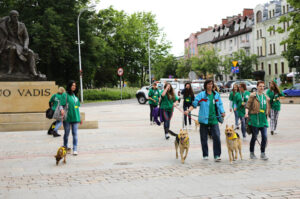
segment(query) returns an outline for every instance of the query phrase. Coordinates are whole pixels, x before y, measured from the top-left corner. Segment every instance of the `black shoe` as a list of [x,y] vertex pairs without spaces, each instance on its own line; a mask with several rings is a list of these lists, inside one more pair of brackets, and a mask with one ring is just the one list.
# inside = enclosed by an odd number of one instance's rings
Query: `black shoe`
[[274,135],[274,131],[271,131],[271,135]]
[[48,130],[47,134],[49,135],[53,135],[53,131],[52,130]]
[[56,132],[58,131],[53,131],[53,137],[57,137],[62,136]]

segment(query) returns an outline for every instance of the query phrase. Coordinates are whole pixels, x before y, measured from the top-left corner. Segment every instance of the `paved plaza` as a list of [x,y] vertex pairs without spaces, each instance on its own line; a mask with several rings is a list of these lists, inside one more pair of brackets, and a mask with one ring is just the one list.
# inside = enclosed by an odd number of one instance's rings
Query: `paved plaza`
[[[99,120],[99,129],[91,130],[79,130],[79,141],[78,156],[67,155],[67,164],[55,165],[54,155],[62,144],[62,137],[56,138],[47,135],[45,131],[11,132],[0,132],[0,199],[19,198],[25,199],[40,198],[46,199],[51,198],[130,198],[177,199],[218,198],[300,198],[300,105],[283,104],[279,119],[278,134],[273,136],[268,132],[269,139],[266,153],[269,157],[269,161],[255,160],[249,160],[249,146],[250,136],[243,143],[243,150],[244,160],[239,160],[229,164],[224,132],[226,123],[233,124],[234,117],[232,113],[224,124],[220,126],[222,145],[222,160],[219,164],[213,161],[212,152],[212,141],[209,141],[210,156],[208,161],[202,160],[202,155],[199,134],[193,125],[189,133],[191,147],[185,165],[175,158],[174,137],[167,141],[164,139],[163,126],[149,126],[149,105],[139,105],[135,99],[121,102],[88,104],[82,105],[81,110],[86,113],[86,120]],[[175,109],[171,124],[171,130],[178,132],[182,125],[182,113]],[[223,100],[227,115],[229,115],[229,106],[228,95],[223,95]],[[260,153],[259,147],[256,143],[255,150],[258,157]],[[68,143],[72,143],[71,135]]]

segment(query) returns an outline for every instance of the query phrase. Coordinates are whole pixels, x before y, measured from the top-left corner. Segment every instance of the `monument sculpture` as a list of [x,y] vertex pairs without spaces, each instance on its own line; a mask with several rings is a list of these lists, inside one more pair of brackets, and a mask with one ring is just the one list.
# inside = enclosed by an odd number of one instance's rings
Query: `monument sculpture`
[[29,47],[29,36],[25,24],[18,21],[19,13],[15,10],[11,10],[9,15],[0,19],[0,81],[37,81],[46,80],[46,76],[37,71],[36,64],[38,60],[38,54],[33,52]]

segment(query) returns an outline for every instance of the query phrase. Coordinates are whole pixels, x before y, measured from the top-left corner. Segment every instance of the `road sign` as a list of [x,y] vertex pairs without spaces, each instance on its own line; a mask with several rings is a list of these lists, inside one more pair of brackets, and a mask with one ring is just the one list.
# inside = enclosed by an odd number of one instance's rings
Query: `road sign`
[[238,61],[232,61],[234,67],[236,67],[238,63]]
[[239,73],[239,67],[232,67],[231,70],[232,73]]
[[123,68],[119,67],[121,68],[118,68],[117,73],[119,76],[122,76],[124,72]]

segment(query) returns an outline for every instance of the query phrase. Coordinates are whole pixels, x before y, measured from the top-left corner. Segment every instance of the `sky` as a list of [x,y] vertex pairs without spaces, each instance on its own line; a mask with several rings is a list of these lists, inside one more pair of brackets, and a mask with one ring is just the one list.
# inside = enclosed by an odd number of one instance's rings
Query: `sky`
[[172,47],[170,52],[176,56],[180,56],[184,54],[184,40],[190,36],[190,34],[198,31],[202,28],[221,24],[222,18],[235,15],[242,14],[243,8],[250,8],[254,9],[258,4],[263,4],[269,1],[259,0],[100,0],[96,8],[98,10],[107,8],[110,6],[117,10],[124,10],[126,13],[131,14],[135,12],[150,12],[156,15],[156,19],[159,26],[166,35],[166,39],[171,42]]

